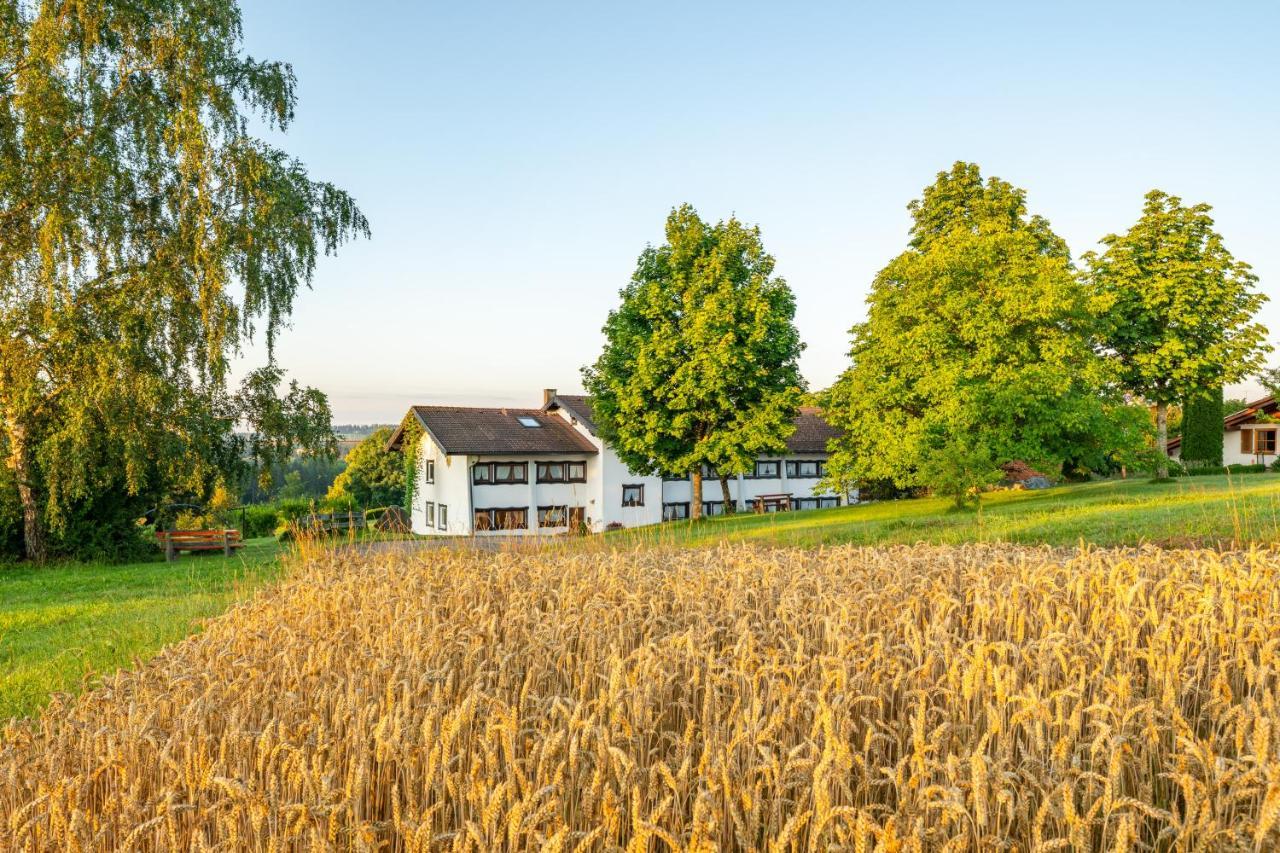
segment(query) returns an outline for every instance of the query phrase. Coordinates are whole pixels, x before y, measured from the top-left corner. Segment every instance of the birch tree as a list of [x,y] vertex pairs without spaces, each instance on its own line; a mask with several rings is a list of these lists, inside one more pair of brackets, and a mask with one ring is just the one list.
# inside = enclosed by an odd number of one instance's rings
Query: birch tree
[[295,78],[288,64],[250,58],[242,50],[241,15],[235,0],[1,1],[0,6],[0,374],[0,441],[21,502],[25,548],[32,559],[46,555],[46,527],[60,525],[70,501],[91,495],[110,476],[135,492],[166,467],[169,474],[206,465],[210,426],[227,416],[225,388],[230,360],[255,333],[265,338],[269,352],[300,288],[309,285],[318,256],[369,230],[352,197],[331,184],[313,180],[299,162],[248,132],[251,116],[276,129],[287,129],[295,112]]

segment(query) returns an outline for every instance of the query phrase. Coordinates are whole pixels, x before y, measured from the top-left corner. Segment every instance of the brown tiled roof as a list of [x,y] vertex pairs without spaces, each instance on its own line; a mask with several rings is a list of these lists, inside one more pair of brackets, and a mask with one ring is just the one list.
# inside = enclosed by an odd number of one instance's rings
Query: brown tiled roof
[[833,427],[823,418],[820,410],[815,407],[802,407],[799,414],[795,419],[796,429],[787,441],[787,448],[790,453],[816,454],[827,452],[827,445],[829,440],[839,435],[839,431]]
[[[552,454],[596,454],[596,450],[589,440],[560,417],[549,416],[540,409],[483,408],[436,406],[414,406],[411,410],[436,443],[449,455]],[[541,427],[525,427],[518,421],[518,417],[531,417],[540,423]],[[388,444],[393,447],[398,444],[401,432],[398,428]]]
[[[1241,424],[1249,422],[1260,412],[1274,414],[1278,407],[1275,397],[1270,395],[1247,404],[1244,408],[1226,415],[1224,419],[1224,431],[1230,431],[1238,428]],[[1167,442],[1167,451],[1171,451],[1180,447],[1182,437],[1178,436],[1169,438]]]
[[590,398],[584,395],[562,395],[557,394],[544,407],[549,410],[559,407],[568,410],[579,422],[583,424],[592,435],[596,435],[597,431],[590,402]]
[[[827,442],[838,435],[838,430],[828,424],[817,407],[802,407],[795,420],[796,430],[787,441],[788,453],[815,454],[827,452]],[[593,435],[597,434],[589,398],[581,395],[557,395],[545,406],[549,410],[558,407],[566,409],[576,417]]]

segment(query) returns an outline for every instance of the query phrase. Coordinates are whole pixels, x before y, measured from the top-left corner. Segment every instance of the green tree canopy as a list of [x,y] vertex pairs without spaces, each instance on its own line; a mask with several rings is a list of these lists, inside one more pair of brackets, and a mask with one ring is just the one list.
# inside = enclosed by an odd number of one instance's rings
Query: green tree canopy
[[[259,487],[266,492],[272,488],[273,468],[284,466],[298,450],[319,458],[331,458],[336,455],[337,439],[332,429],[331,410],[326,396],[315,389],[302,387],[292,380],[283,396],[278,389],[283,380],[283,373],[278,367],[270,366],[251,372],[242,383],[237,399],[241,422],[249,428],[242,457],[250,461],[257,469]],[[299,485],[302,479],[301,472],[297,472]]]
[[328,498],[351,498],[358,506],[369,507],[399,506],[404,502],[406,475],[406,468],[402,453],[386,449],[392,430],[382,427],[358,443],[347,455],[346,466],[335,480],[328,494]]
[[1167,476],[1167,412],[1171,403],[1256,373],[1268,348],[1265,344],[1266,329],[1252,319],[1266,298],[1252,289],[1257,280],[1247,264],[1235,260],[1215,231],[1209,205],[1183,206],[1181,199],[1155,190],[1147,194],[1141,219],[1124,234],[1104,237],[1105,252],[1086,254],[1087,277],[1100,321],[1102,341],[1126,389],[1156,405],[1158,476]]
[[868,298],[868,319],[852,328],[851,365],[825,396],[826,417],[844,433],[834,446],[829,468],[833,484],[889,479],[902,487],[930,485],[930,472],[948,467],[923,463],[943,448],[972,448],[974,457],[1003,462],[1019,458],[1038,466],[1099,464],[1109,452],[1134,444],[1139,414],[1127,411],[1109,385],[1105,363],[1093,353],[1089,337],[1093,320],[1064,243],[1041,217],[1026,214],[1025,192],[997,178],[984,179],[975,164],[957,163],[909,206],[914,221],[909,246],[877,275]]
[[235,0],[44,0],[38,3],[0,2],[0,265],[0,431],[22,504],[25,548],[36,559],[45,555],[45,527],[64,525],[70,505],[112,487],[134,494],[202,483],[238,451],[227,439],[240,403],[226,389],[228,362],[255,333],[264,336],[270,353],[277,332],[290,315],[297,289],[310,283],[318,256],[369,230],[353,199],[333,185],[311,179],[302,164],[248,132],[253,115],[278,131],[289,126],[295,107],[295,80],[289,65],[247,57],[242,50],[241,15]]
[[666,222],[666,243],[643,251],[631,281],[621,292],[621,305],[610,314],[604,328],[607,343],[597,362],[582,372],[600,431],[633,470],[649,473],[693,474],[692,517],[701,515],[703,465],[720,473],[727,511],[732,506],[725,476],[746,471],[758,455],[784,452],[804,386],[797,362],[803,347],[793,321],[796,303],[787,282],[774,274],[775,260],[765,252],[758,228],[749,227],[734,218],[711,225],[703,221],[691,206],[675,208]]

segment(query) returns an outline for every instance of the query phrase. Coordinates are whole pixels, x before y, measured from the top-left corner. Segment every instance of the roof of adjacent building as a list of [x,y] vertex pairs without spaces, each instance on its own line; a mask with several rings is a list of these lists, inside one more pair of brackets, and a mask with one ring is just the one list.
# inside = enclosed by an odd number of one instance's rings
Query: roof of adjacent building
[[[1270,395],[1249,403],[1244,408],[1226,415],[1224,419],[1224,432],[1232,430],[1249,421],[1261,412],[1271,414],[1275,412],[1278,406],[1274,396]],[[1181,436],[1170,438],[1167,442],[1167,451],[1171,451],[1180,447]]]
[[[410,409],[423,428],[446,455],[553,454],[595,454],[597,450],[590,441],[562,418],[548,415],[541,409],[486,408],[437,406],[415,406]],[[402,425],[396,429],[387,445],[392,449],[399,447],[403,429]],[[538,423],[537,428],[520,424],[520,418],[530,418]]]
[[582,395],[565,395],[555,394],[543,408],[550,411],[556,408],[564,408],[593,435],[598,434],[589,397]]
[[[795,419],[796,429],[787,441],[787,452],[794,454],[818,454],[827,452],[827,443],[840,433],[826,421],[817,407],[802,407]],[[556,394],[548,402],[544,408],[548,410],[564,408],[594,436],[597,432],[589,397],[580,395],[566,395]]]
[[829,441],[839,435],[839,430],[829,424],[822,415],[821,410],[816,407],[802,407],[795,420],[796,430],[787,440],[787,448],[789,453],[817,454],[826,452]]

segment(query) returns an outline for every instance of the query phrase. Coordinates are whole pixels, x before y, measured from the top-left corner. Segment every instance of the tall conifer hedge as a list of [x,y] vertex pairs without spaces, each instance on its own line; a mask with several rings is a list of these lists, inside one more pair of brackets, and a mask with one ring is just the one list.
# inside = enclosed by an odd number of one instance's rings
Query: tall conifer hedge
[[1190,397],[1184,402],[1182,432],[1181,459],[1185,462],[1220,467],[1223,463],[1223,420],[1224,416],[1223,389],[1219,387]]

